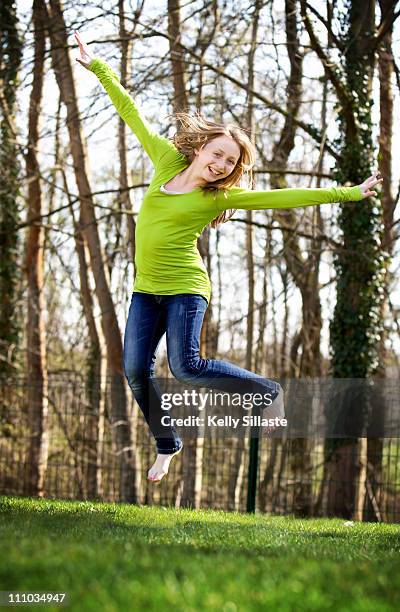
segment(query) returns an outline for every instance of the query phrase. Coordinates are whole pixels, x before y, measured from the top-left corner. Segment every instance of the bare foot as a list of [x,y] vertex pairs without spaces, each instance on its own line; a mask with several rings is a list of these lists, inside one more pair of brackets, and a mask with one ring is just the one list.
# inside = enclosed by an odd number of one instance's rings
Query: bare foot
[[170,463],[173,457],[181,452],[183,444],[180,449],[174,453],[170,454],[157,454],[157,457],[154,463],[148,472],[148,480],[152,482],[157,483],[161,481],[164,476],[168,473]]

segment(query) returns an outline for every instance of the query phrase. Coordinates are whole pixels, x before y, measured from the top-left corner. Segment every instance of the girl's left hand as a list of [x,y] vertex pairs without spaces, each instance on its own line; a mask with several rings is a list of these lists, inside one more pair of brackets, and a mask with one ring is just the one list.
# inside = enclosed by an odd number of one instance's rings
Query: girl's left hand
[[377,191],[373,189],[376,185],[380,185],[384,179],[381,176],[379,171],[377,171],[367,179],[361,184],[359,186],[360,189],[364,198],[377,195]]

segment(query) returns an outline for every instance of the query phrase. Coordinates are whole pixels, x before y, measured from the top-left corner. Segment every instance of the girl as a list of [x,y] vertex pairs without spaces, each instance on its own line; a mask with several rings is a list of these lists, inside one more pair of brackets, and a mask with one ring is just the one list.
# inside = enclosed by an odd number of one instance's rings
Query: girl
[[245,133],[239,127],[214,123],[198,115],[178,114],[182,127],[172,142],[153,131],[141,114],[131,97],[121,85],[117,76],[103,60],[94,57],[76,32],[80,55],[76,61],[96,75],[109,95],[119,114],[135,134],[153,163],[154,175],[145,196],[137,219],[135,264],[137,270],[124,338],[124,372],[130,387],[156,440],[157,457],[148,474],[149,481],[158,482],[167,474],[171,458],[182,450],[183,444],[174,426],[161,425],[163,415],[160,396],[151,392],[155,374],[155,356],[161,338],[166,332],[168,360],[172,374],[182,383],[244,393],[257,391],[270,397],[272,405],[264,409],[263,416],[283,416],[283,391],[279,384],[228,362],[201,358],[199,353],[201,327],[211,293],[210,281],[195,242],[209,223],[214,226],[229,219],[235,209],[250,210],[306,206],[346,201],[358,201],[377,193],[372,189],[382,181],[376,173],[359,186],[322,189],[286,189],[267,191],[256,191],[238,187],[241,177],[253,167],[255,162],[255,149]]

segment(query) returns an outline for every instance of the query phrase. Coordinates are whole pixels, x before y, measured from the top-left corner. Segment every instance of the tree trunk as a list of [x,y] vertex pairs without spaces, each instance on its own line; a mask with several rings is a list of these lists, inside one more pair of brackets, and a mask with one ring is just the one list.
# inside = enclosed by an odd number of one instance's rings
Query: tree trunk
[[[342,233],[342,247],[336,254],[335,264],[338,276],[337,289],[337,300],[331,326],[332,368],[333,378],[364,378],[374,374],[378,365],[377,353],[379,330],[380,293],[379,289],[382,273],[380,238],[381,215],[374,210],[375,204],[372,197],[355,208],[348,204],[341,205],[338,222]],[[339,120],[341,158],[335,173],[338,183],[360,184],[371,172],[373,165],[373,149],[371,113],[372,83],[375,62],[372,36],[375,30],[375,5],[374,1],[352,0],[343,20],[340,43],[343,49],[341,56],[343,80],[338,74],[321,49],[307,19],[305,4],[302,0],[303,13],[312,44],[323,61],[325,71],[335,88],[340,105]],[[351,518],[360,506],[360,494],[365,495],[365,482],[358,482],[364,473],[362,469],[363,459],[359,452],[362,447],[355,437],[327,440],[327,456],[330,461],[330,479],[328,493],[328,513]],[[349,410],[358,410],[354,404]]]
[[[44,290],[44,230],[40,223],[29,225],[26,247],[26,269],[28,284],[28,302],[26,335],[27,333],[27,404],[29,412],[30,437],[29,441],[27,478],[24,489],[25,494],[35,496],[44,496],[45,492],[44,486],[47,467],[49,442],[48,421],[48,382],[44,312],[46,308]],[[28,148],[25,161],[28,181],[28,205],[27,220],[38,217],[42,214],[42,198],[39,174],[39,165],[36,153],[39,140],[39,123],[43,85],[43,73],[45,50],[45,8],[43,0],[34,0],[33,5],[34,45],[34,57],[33,78],[29,109]]]
[[[86,386],[89,400],[88,404],[89,408],[86,420],[85,434],[87,442],[86,448],[87,454],[87,496],[92,499],[97,497],[101,498],[103,494],[103,486],[102,467],[101,463],[104,437],[106,391],[107,359],[105,341],[101,326],[94,316],[94,304],[89,280],[90,264],[90,258],[88,247],[80,230],[81,225],[75,218],[72,202],[70,200],[70,210],[75,232],[75,245],[79,263],[80,295],[82,306],[88,329],[89,345],[87,360],[88,368],[86,375]],[[66,175],[63,169],[62,173],[65,193],[70,197]]]
[[[118,149],[120,166],[119,181],[121,192],[119,198],[119,207],[123,206],[125,211],[129,211],[126,217],[128,238],[130,246],[131,261],[133,262],[135,277],[135,235],[136,225],[135,220],[132,214],[133,208],[129,190],[128,189],[128,173],[126,135],[126,123],[119,117],[118,124]],[[130,63],[131,49],[130,41],[125,26],[124,0],[119,0],[119,15],[121,46],[120,81],[123,87],[127,87],[127,70]],[[140,16],[135,13],[136,20]]]
[[[301,376],[309,377],[317,374],[320,362],[320,338],[321,322],[318,278],[320,251],[315,242],[311,243],[308,258],[303,257],[296,232],[298,221],[296,211],[291,209],[281,210],[276,209],[273,215],[282,228],[291,230],[282,232],[284,244],[284,254],[287,267],[301,293],[302,299],[302,331],[296,335],[291,352],[292,359],[291,370]],[[274,146],[272,157],[269,163],[271,168],[285,168],[294,145],[297,126],[295,121],[300,105],[302,89],[302,66],[303,58],[300,52],[300,43],[298,31],[298,0],[285,0],[286,29],[290,67],[290,73],[287,88],[287,109],[289,113],[286,119],[278,141]],[[292,510],[295,515],[304,516],[309,515],[312,504],[311,471],[311,442],[303,438],[286,440],[282,445],[283,461],[289,460],[293,484],[291,488],[292,500]],[[275,189],[286,187],[285,174],[271,174],[271,187]],[[309,407],[296,398],[296,410],[309,412]],[[300,344],[302,348],[301,361],[297,369],[295,361]],[[292,349],[296,348],[295,354]]]
[[86,158],[84,140],[82,135],[72,70],[68,54],[67,33],[59,0],[50,0],[49,22],[49,31],[51,42],[53,67],[63,103],[65,104],[67,112],[67,127],[69,132],[71,152],[73,160],[75,175],[81,206],[81,230],[88,245],[95,282],[95,288],[101,311],[101,321],[107,349],[108,370],[110,375],[111,400],[110,411],[115,445],[121,461],[121,474],[120,491],[122,501],[136,502],[135,483],[134,459],[126,400],[126,395],[122,361],[122,341],[114,306],[110,291],[109,282],[100,242],[91,190],[86,169]]
[[[120,117],[118,120],[118,136],[119,172],[119,182],[121,190],[119,200],[119,207],[123,206],[127,212],[126,217],[128,239],[130,247],[129,251],[133,265],[133,276],[136,276],[135,262],[136,248],[136,241],[135,237],[136,227],[136,223],[132,213],[133,209],[130,192],[128,188],[129,181],[128,176],[127,147],[126,138],[126,124]],[[143,4],[135,11],[134,18],[134,26],[131,34],[128,33],[125,26],[125,15],[124,0],[119,0],[118,4],[119,10],[119,22],[121,45],[120,80],[123,87],[127,87],[128,66],[130,66],[131,54],[131,42],[130,38],[133,34],[141,15]],[[140,498],[141,478],[141,459],[136,449],[133,458],[135,475],[135,497],[138,502]],[[133,448],[137,449],[138,409],[136,405],[130,416],[131,442]],[[125,388],[130,396],[132,391],[128,388],[125,380]]]
[[174,113],[181,111],[187,110],[188,106],[188,101],[185,82],[186,68],[182,50],[179,44],[181,36],[180,9],[180,0],[168,0],[168,33],[171,38],[169,40],[171,61],[173,76],[173,89],[174,93],[173,100],[173,109]]
[[[17,350],[20,344],[21,324],[16,315],[17,288],[20,281],[20,270],[17,257],[19,241],[17,228],[20,216],[18,203],[20,166],[18,162],[17,133],[15,121],[17,85],[22,53],[22,41],[19,36],[17,27],[18,21],[14,0],[5,0],[0,3],[0,21],[2,28],[0,40],[0,250],[1,254],[0,265],[0,375],[9,376],[16,373],[17,363]],[[0,396],[0,415],[4,422],[7,417],[7,408]]]
[[265,341],[265,331],[267,326],[268,304],[268,270],[271,260],[271,230],[267,227],[265,240],[266,242],[266,247],[264,252],[263,263],[264,274],[263,277],[262,298],[262,302],[259,308],[259,328],[256,349],[254,364],[255,370],[257,372],[265,371],[270,365],[265,363],[264,355]]
[[[248,295],[246,325],[246,355],[245,368],[251,371],[253,366],[254,320],[254,301],[255,279],[253,247],[252,211],[246,211],[246,258],[248,277]],[[234,457],[228,487],[228,509],[237,511],[241,493],[245,471],[244,467],[245,451],[249,448],[249,438],[245,435],[236,435]],[[257,45],[260,11],[263,4],[261,0],[255,0],[252,18],[252,25],[251,44],[248,56],[248,86],[246,124],[250,139],[254,140],[254,102],[252,92],[254,88],[254,62]],[[250,443],[255,449],[258,454],[259,439],[253,436]],[[253,188],[255,184],[251,184],[249,188]]]
[[[383,232],[382,247],[388,258],[385,263],[385,275],[383,283],[386,288],[381,307],[380,321],[387,321],[389,287],[392,279],[389,270],[390,258],[393,252],[393,246],[396,235],[392,226],[396,202],[392,192],[392,143],[393,121],[393,100],[392,81],[393,69],[392,28],[390,28],[378,49],[378,61],[380,92],[380,125],[378,162],[383,181],[381,197],[384,227]],[[382,431],[384,408],[383,403],[385,399],[382,394],[382,403],[374,402],[375,409],[371,415],[372,431],[367,442],[367,475],[368,491],[363,518],[368,521],[381,520],[384,514],[384,493],[382,485],[382,479],[383,439],[376,436],[376,431]],[[379,342],[379,370],[377,374],[382,380],[385,376],[386,358],[385,344],[387,339],[387,332],[384,327]],[[393,21],[395,7],[392,0],[380,0],[381,14]]]

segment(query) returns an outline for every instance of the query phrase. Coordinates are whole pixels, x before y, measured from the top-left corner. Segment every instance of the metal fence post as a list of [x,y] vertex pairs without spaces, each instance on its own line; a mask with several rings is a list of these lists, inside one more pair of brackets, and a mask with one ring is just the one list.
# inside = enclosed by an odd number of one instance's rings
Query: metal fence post
[[250,433],[249,463],[248,470],[248,480],[247,503],[246,511],[250,513],[254,513],[256,505],[257,480],[258,472],[258,457],[259,441],[259,437],[252,437],[252,427]]

